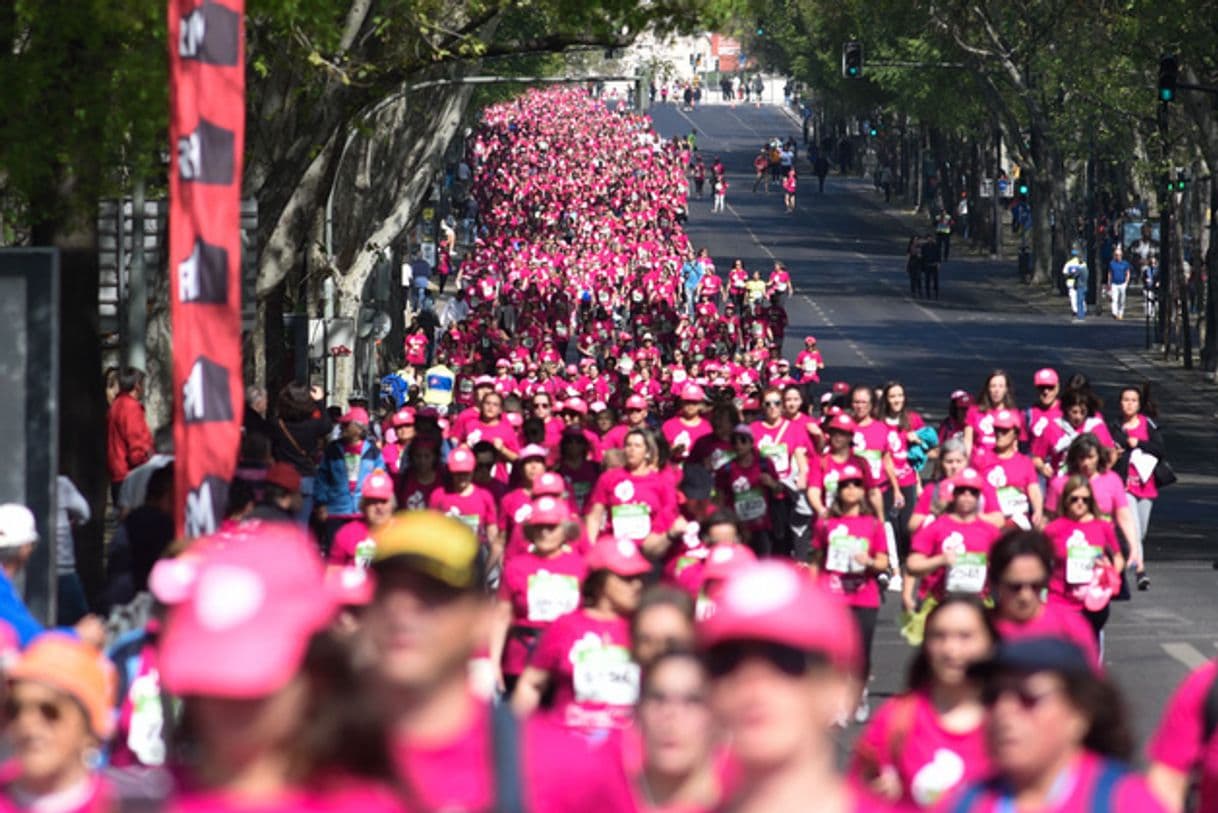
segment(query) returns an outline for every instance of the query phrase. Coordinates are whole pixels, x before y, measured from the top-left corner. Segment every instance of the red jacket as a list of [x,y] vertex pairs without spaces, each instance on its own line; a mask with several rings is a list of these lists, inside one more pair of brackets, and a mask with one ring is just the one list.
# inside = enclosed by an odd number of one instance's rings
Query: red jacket
[[112,482],[122,482],[132,469],[148,461],[153,451],[153,439],[147,423],[143,406],[129,393],[120,393],[111,404],[107,420],[107,463]]

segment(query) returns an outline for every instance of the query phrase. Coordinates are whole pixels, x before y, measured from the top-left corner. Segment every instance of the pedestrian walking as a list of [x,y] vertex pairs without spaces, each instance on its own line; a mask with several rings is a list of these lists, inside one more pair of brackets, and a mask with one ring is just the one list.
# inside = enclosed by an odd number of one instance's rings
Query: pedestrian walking
[[915,234],[911,236],[908,242],[906,254],[907,259],[906,266],[907,275],[909,276],[911,296],[919,299],[923,294],[922,255],[921,246],[922,241],[920,236]]
[[1113,318],[1123,321],[1126,305],[1126,295],[1132,269],[1130,263],[1124,259],[1122,247],[1118,246],[1114,249],[1113,258],[1108,262],[1109,276],[1109,292],[1111,300],[1111,309]]
[[945,209],[939,213],[935,223],[935,234],[941,262],[948,262],[950,255],[950,250],[953,222],[950,213]]
[[1086,317],[1087,307],[1086,296],[1089,277],[1087,265],[1081,256],[1081,251],[1077,246],[1071,249],[1071,257],[1064,265],[1062,271],[1070,295],[1076,322],[1083,322]]
[[939,275],[941,256],[939,252],[939,243],[934,234],[929,233],[923,236],[920,250],[923,285],[926,298],[931,298],[933,289],[933,296],[934,300],[939,300]]
[[767,172],[769,161],[766,148],[763,146],[753,160],[753,166],[755,173],[755,178],[752,192],[757,193],[759,186],[764,186],[764,191],[768,193],[769,182]]
[[787,171],[786,176],[783,181],[784,199],[785,209],[787,213],[794,213],[796,206],[797,177],[793,167]]
[[706,178],[706,168],[702,157],[700,155],[695,159],[695,163],[692,171],[695,189],[696,198],[700,200],[703,197]]
[[823,153],[818,154],[814,162],[814,173],[818,180],[818,193],[823,195],[825,179],[829,171],[829,161]]
[[720,212],[724,211],[726,193],[729,185],[724,177],[720,176],[715,179],[714,184],[714,199],[712,208],[712,212]]

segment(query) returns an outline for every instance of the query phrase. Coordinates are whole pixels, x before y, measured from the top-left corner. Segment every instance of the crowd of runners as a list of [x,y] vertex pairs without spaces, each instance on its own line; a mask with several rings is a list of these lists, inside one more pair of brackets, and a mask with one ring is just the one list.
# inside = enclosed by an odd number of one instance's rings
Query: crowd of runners
[[[130,573],[132,600],[112,613],[107,658],[96,650],[96,629],[43,632],[7,594],[0,618],[21,620],[7,644],[5,719],[13,751],[0,782],[0,810],[377,811],[1011,811],[1180,811],[1197,774],[1199,810],[1218,809],[1218,761],[1213,743],[1214,663],[1197,670],[1176,693],[1148,750],[1148,776],[1126,767],[1134,749],[1121,699],[1103,666],[1103,628],[1112,602],[1150,585],[1141,550],[1156,495],[1172,479],[1147,392],[1127,387],[1109,416],[1083,376],[1038,370],[1033,403],[1016,401],[1017,382],[1000,370],[949,394],[945,418],[933,425],[912,409],[900,382],[836,382],[810,335],[784,356],[791,277],[780,262],[762,272],[736,260],[723,270],[683,232],[692,150],[686,139],[660,139],[644,117],[607,109],[580,91],[546,90],[489,108],[471,144],[479,235],[457,285],[467,311],[433,345],[422,332],[407,339],[415,370],[377,402],[356,401],[332,422],[320,391],[293,384],[248,425],[224,528],[189,545],[169,544]],[[901,631],[911,645],[907,689],[873,711],[868,694],[872,639],[883,600],[901,601]],[[0,507],[0,554],[12,579],[39,542],[28,510]],[[127,446],[122,426],[112,430],[111,454],[136,477],[152,450]],[[862,725],[847,764],[838,765],[838,732]],[[138,392],[138,375],[124,374],[117,401]]]

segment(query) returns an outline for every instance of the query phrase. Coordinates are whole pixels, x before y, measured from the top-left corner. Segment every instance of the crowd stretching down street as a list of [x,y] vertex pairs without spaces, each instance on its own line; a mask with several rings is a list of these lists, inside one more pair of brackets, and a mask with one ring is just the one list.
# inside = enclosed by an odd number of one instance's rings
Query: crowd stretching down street
[[[794,281],[780,260],[760,269],[693,245],[684,228],[708,173],[712,194],[726,194],[728,172],[765,183],[771,149],[787,212],[796,211],[794,143],[759,144],[759,164],[729,168],[685,137],[661,138],[648,117],[606,104],[581,89],[534,90],[486,109],[467,143],[474,201],[468,254],[439,260],[444,326],[420,319],[405,334],[406,367],[379,391],[334,411],[320,387],[292,383],[271,398],[251,390],[237,473],[220,530],[188,543],[173,540],[171,450],[149,434],[140,405],[144,374],[130,369],[117,375],[107,444],[119,525],[110,549],[105,626],[80,603],[69,628],[43,631],[11,586],[40,540],[25,506],[0,505],[0,612],[9,754],[0,777],[0,811],[499,811],[503,813],[885,811],[1062,813],[1218,810],[1218,669],[1212,659],[1178,687],[1143,755],[1135,754],[1124,702],[1105,665],[1105,625],[1115,602],[1153,597],[1143,546],[1157,496],[1173,479],[1149,390],[1129,385],[1106,415],[1084,372],[1043,366],[1030,381],[1014,380],[999,360],[940,396],[948,407],[941,423],[911,409],[902,381],[840,380],[812,335],[785,342]],[[909,656],[906,689],[881,703],[872,700],[873,642],[884,602],[897,602]],[[412,315],[433,309],[428,293],[411,303]]]

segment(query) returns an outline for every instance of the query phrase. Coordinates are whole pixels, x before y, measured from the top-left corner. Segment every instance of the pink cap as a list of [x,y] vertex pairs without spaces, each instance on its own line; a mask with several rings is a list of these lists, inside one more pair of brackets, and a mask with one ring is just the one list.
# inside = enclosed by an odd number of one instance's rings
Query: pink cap
[[588,552],[587,563],[589,572],[604,569],[623,577],[642,575],[650,572],[652,567],[634,542],[624,539],[617,539],[610,536],[601,536]]
[[525,525],[551,525],[563,523],[571,517],[565,502],[553,496],[537,496],[531,504],[531,510],[524,522]]
[[518,412],[507,412],[505,415],[505,419],[510,427],[517,429],[523,424],[524,418],[522,414]]
[[1019,425],[1019,417],[1016,411],[1008,409],[1000,409],[993,413],[992,417],[993,427],[997,429],[1017,428]]
[[473,472],[476,466],[476,462],[475,455],[468,447],[462,446],[453,450],[449,455],[447,462],[447,467],[450,472],[457,473],[468,473]]
[[967,488],[975,490],[979,493],[984,490],[984,482],[977,470],[971,467],[966,467],[951,478],[950,483],[954,491],[961,488]]
[[702,402],[706,400],[706,395],[702,387],[695,383],[688,383],[680,390],[680,400],[687,402]]
[[261,698],[278,691],[298,672],[311,636],[325,627],[335,614],[336,604],[325,588],[323,564],[306,530],[290,524],[254,522],[205,538],[184,555],[158,562],[149,580],[154,593],[169,609],[160,642],[158,664],[165,687],[175,695],[197,695],[233,698]]
[[544,495],[553,496],[563,496],[566,492],[566,484],[564,478],[560,475],[554,472],[546,471],[535,478],[532,485],[532,492],[535,497]]
[[371,473],[365,478],[361,492],[362,499],[383,500],[391,500],[394,495],[394,487],[392,479],[385,471],[378,469]]
[[770,559],[742,566],[730,576],[717,596],[715,613],[699,625],[699,639],[704,648],[730,641],[765,641],[789,646],[803,651],[824,653],[841,671],[858,672],[861,661],[861,649],[856,623],[845,604],[816,583],[809,573],[788,562]]
[[531,458],[539,458],[544,460],[548,456],[548,452],[545,448],[538,444],[529,444],[519,451],[518,460],[522,462],[526,459]]
[[730,544],[717,546],[711,549],[706,558],[702,574],[703,580],[722,580],[728,578],[745,566],[756,562],[757,558],[751,549],[744,545],[738,544]]
[[562,411],[573,412],[580,415],[586,415],[588,412],[588,406],[586,401],[578,397],[572,397],[563,403]]
[[365,408],[361,407],[351,407],[345,414],[340,417],[339,422],[341,424],[358,423],[365,427],[370,426],[370,419],[369,414]]
[[828,425],[828,430],[835,430],[849,433],[853,435],[858,429],[857,425],[851,416],[842,411],[833,416]]
[[495,383],[493,376],[483,374],[475,378],[474,383],[474,387],[493,387]]
[[865,482],[864,472],[857,466],[853,464],[847,464],[838,471],[838,481],[839,483],[855,480]]
[[496,368],[507,368],[511,366],[511,362],[506,358],[499,358],[496,362]]
[[647,399],[640,395],[635,394],[628,397],[625,403],[626,410],[643,410],[648,409],[648,404]]
[[758,398],[750,396],[750,397],[744,399],[741,405],[741,409],[744,411],[758,411],[762,408]]
[[972,402],[972,398],[970,394],[963,390],[957,389],[950,394],[950,400],[955,404],[962,406],[969,406]]
[[1035,372],[1033,380],[1034,386],[1039,387],[1043,386],[1052,387],[1059,385],[1059,377],[1057,372],[1051,368],[1043,368]]
[[814,336],[807,336],[804,341],[806,345],[816,344],[817,340]]
[[589,409],[592,414],[598,414],[607,410],[608,406],[603,402],[598,400],[593,402],[589,405]]
[[336,604],[349,607],[365,606],[371,603],[375,590],[375,577],[369,569],[353,566],[327,565],[324,576],[326,593],[333,598]]
[[415,410],[410,407],[403,407],[394,413],[390,423],[392,427],[413,425],[415,421]]
[[849,394],[850,390],[850,386],[847,382],[841,381],[837,381],[832,384],[832,392],[835,394]]

